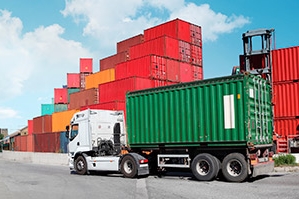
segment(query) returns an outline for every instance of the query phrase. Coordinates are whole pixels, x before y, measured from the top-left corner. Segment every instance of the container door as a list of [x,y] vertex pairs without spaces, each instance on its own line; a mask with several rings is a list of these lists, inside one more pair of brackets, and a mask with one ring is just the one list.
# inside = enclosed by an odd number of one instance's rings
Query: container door
[[250,85],[248,88],[248,111],[249,115],[248,122],[248,140],[255,145],[260,144],[271,144],[272,142],[273,124],[272,119],[272,110],[271,99],[270,86],[266,82],[266,81],[260,78],[250,79]]

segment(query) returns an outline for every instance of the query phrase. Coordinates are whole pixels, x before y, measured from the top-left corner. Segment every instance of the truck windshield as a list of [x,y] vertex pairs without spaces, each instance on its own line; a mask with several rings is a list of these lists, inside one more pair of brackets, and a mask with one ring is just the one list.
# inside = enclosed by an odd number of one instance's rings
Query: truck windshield
[[71,127],[70,140],[72,140],[77,136],[78,132],[78,124],[73,124]]

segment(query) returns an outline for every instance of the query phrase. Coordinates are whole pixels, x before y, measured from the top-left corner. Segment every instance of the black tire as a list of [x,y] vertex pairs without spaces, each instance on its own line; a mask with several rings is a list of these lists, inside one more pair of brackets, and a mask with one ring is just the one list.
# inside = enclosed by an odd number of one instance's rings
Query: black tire
[[219,169],[219,167],[215,157],[209,154],[205,153],[204,153],[196,156],[192,162],[191,167],[192,172],[196,179],[200,180],[201,181],[210,181],[214,179],[218,173]]
[[124,176],[124,177],[129,178],[134,178],[137,174],[137,165],[135,160],[132,156],[128,155],[124,156],[121,162],[121,168],[120,166],[121,172]]
[[217,178],[220,170],[221,168],[221,162],[220,161],[217,157],[213,156],[216,162],[216,164],[215,168],[216,172],[215,178]]
[[85,175],[87,172],[87,166],[85,158],[82,156],[78,156],[75,161],[75,165],[74,166],[77,173],[81,175]]
[[224,158],[222,164],[222,172],[224,177],[227,181],[234,182],[241,182],[245,180],[248,176],[248,166],[244,156],[242,154],[238,153],[231,153]]

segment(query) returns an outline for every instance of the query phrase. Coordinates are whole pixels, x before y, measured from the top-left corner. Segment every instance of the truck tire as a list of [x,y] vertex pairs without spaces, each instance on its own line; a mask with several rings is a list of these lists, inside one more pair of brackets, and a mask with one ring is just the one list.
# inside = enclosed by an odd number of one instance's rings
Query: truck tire
[[241,182],[245,180],[248,176],[248,166],[244,156],[242,154],[238,153],[231,153],[224,158],[222,164],[222,172],[225,179],[231,182]]
[[132,156],[128,155],[127,155],[125,156],[124,156],[121,162],[121,167],[120,165],[121,173],[125,176],[123,177],[130,178],[134,178],[137,174],[137,165],[135,160]]
[[204,153],[196,156],[193,160],[191,165],[191,169],[193,174],[196,178],[197,179],[201,181],[210,181],[214,179],[218,173],[219,171],[219,164],[214,156],[211,155],[206,153]]
[[87,166],[85,158],[82,156],[78,156],[75,161],[75,169],[77,173],[81,175],[85,175],[87,172]]

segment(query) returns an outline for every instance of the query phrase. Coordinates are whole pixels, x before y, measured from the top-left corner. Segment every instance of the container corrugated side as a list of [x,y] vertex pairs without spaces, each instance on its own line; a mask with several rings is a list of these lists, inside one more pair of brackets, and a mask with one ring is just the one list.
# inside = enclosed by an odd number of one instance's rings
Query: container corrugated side
[[38,134],[48,132],[52,132],[52,115],[43,115],[45,116],[41,116],[33,118],[33,134]]
[[53,113],[52,116],[52,131],[47,131],[50,132],[58,132],[65,131],[66,127],[66,126],[70,124],[70,121],[72,117],[75,113],[79,111],[80,110],[68,110],[66,111]]
[[96,104],[98,103],[98,88],[89,88],[91,89],[82,90],[82,91],[71,94],[70,97],[69,109],[71,110],[75,109],[79,109],[83,106],[86,106]]
[[153,88],[152,82],[150,79],[139,77],[129,77],[131,78],[126,78],[114,81],[99,85],[99,103],[101,103],[113,101],[123,101],[125,100],[125,96],[127,92],[132,91],[149,88]]
[[109,69],[108,69],[101,71],[97,72],[85,77],[85,89],[98,88],[98,85],[101,84],[113,81],[115,80],[115,69],[113,68]]
[[166,87],[138,91],[127,94],[126,103],[126,113],[127,129],[130,147],[150,147],[148,148],[162,146],[169,147],[180,146],[184,147],[189,146],[224,146],[228,144],[238,146],[272,144],[273,123],[272,118],[272,109],[270,93],[270,87],[265,80],[255,76],[243,76],[232,76],[173,85]]
[[293,117],[287,117],[285,118],[274,118],[275,133],[281,138],[287,139],[291,134],[291,136],[295,135],[299,136],[299,118]]
[[299,105],[298,101],[299,95],[299,82],[280,82],[278,83],[274,83],[273,86],[273,94],[274,112],[274,116],[277,117],[292,117],[299,116]]
[[33,132],[33,120],[28,120],[27,124],[28,126],[28,135],[31,135]]
[[129,49],[129,47],[142,43],[144,40],[144,35],[142,34],[138,34],[140,35],[137,35],[133,37],[126,39],[117,43],[117,53],[124,52],[124,51],[128,51]]
[[165,35],[178,39],[191,43],[190,27],[190,23],[187,22],[179,19],[176,19],[153,27],[152,27],[148,29],[144,30],[144,37],[146,41],[154,39],[159,37]]
[[56,133],[50,132],[49,133],[39,134],[34,135],[34,146],[35,152],[50,152],[55,153],[59,152],[60,148],[60,133]]
[[101,59],[100,60],[100,71],[106,70],[109,69],[114,68],[116,64],[123,62],[124,62],[130,59],[129,54],[127,51],[123,51],[105,58]]
[[164,36],[158,38],[144,42],[145,43],[140,44],[130,47],[129,55],[130,53],[130,59],[134,59],[153,54],[156,55],[162,56],[179,60],[180,59],[179,50],[179,40],[170,37]]
[[296,47],[292,47],[279,49],[272,50],[272,58],[273,78],[273,82],[287,81],[292,80],[299,80],[299,46],[294,46]]

